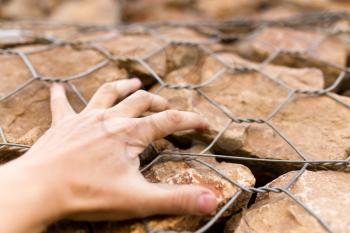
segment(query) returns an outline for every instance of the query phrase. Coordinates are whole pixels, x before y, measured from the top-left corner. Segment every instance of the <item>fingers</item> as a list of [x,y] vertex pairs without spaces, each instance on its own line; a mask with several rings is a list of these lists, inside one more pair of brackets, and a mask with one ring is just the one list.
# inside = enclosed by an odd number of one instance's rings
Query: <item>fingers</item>
[[157,113],[147,117],[141,119],[144,131],[149,144],[150,143],[155,140],[160,139],[177,131],[193,129],[205,129],[208,125],[204,118],[197,114],[192,112],[186,112],[174,110],[169,110]]
[[212,191],[206,188],[200,186],[190,185],[177,185],[155,184],[150,184],[150,189],[153,192],[145,194],[145,200],[147,207],[148,212],[145,214],[148,215],[165,214],[188,215],[207,215],[211,213],[216,209],[218,204],[217,197]]
[[168,108],[168,104],[167,100],[160,96],[152,94],[143,90],[139,90],[130,96],[125,99],[113,108],[109,110],[110,114],[115,116],[130,117],[138,117],[142,114],[147,111],[158,112],[166,110]]
[[52,117],[52,124],[54,124],[60,119],[61,119],[66,116],[74,113],[74,111],[68,101],[63,84],[55,83],[51,85],[50,94],[51,105]]
[[120,80],[115,82],[111,82],[103,84],[97,91],[92,98],[85,109],[86,110],[94,109],[107,108],[111,107],[118,98],[120,98],[124,97],[140,88],[142,84],[140,80],[135,78],[132,79],[122,80]]

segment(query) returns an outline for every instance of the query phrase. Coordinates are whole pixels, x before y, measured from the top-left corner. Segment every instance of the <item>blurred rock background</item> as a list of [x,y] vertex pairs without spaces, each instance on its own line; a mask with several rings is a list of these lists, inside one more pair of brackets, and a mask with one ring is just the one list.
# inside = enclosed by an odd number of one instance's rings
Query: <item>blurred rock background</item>
[[167,20],[209,20],[213,19],[220,20],[226,20],[234,17],[255,16],[266,18],[273,18],[286,17],[298,13],[319,10],[341,10],[350,11],[350,1],[346,0],[316,0],[312,1],[306,0],[214,0],[0,0],[0,17],[4,19],[48,19],[61,22],[79,23],[86,24],[113,24],[123,22],[137,22]]

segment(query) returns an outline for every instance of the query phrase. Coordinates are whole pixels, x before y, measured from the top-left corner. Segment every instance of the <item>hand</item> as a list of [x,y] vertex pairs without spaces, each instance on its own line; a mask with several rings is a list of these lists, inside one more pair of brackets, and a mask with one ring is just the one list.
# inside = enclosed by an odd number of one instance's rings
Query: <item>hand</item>
[[[74,112],[67,99],[63,84],[53,84],[51,90],[52,126],[25,155],[18,159],[17,163],[25,171],[30,171],[32,182],[40,182],[44,195],[41,199],[47,201],[43,205],[46,215],[51,217],[45,220],[45,225],[60,218],[69,218],[83,220],[121,220],[148,216],[158,214],[181,214],[202,215],[211,213],[217,206],[216,197],[214,193],[203,187],[188,185],[176,185],[154,184],[147,182],[139,171],[139,160],[138,155],[154,140],[162,138],[174,132],[181,130],[206,128],[207,124],[200,116],[194,113],[171,110],[167,110],[167,101],[161,97],[144,91],[138,91],[126,98],[118,104],[113,106],[116,100],[137,90],[142,85],[138,79],[129,79],[105,84],[98,90],[84,110],[78,114]],[[138,118],[147,111],[158,112],[146,117]]]

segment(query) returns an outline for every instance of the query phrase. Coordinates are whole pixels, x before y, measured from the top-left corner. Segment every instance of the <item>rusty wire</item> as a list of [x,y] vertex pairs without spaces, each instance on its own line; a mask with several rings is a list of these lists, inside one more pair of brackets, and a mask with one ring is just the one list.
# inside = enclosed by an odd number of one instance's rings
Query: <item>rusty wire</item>
[[[37,81],[46,82],[61,82],[66,83],[81,101],[85,105],[87,101],[71,81],[83,78],[92,73],[107,66],[111,62],[121,62],[130,61],[140,64],[160,86],[156,93],[165,88],[177,90],[186,89],[194,91],[227,116],[229,120],[206,148],[199,153],[190,153],[166,150],[158,153],[157,157],[141,169],[141,173],[160,161],[174,160],[193,161],[212,170],[231,184],[240,189],[207,223],[195,232],[200,233],[207,231],[237,199],[243,193],[263,193],[268,192],[283,193],[294,201],[317,220],[327,232],[334,232],[326,221],[322,219],[307,206],[296,198],[296,196],[288,190],[310,166],[317,168],[327,167],[335,170],[344,169],[349,165],[350,156],[343,160],[308,160],[306,155],[280,130],[271,121],[289,102],[295,94],[300,93],[312,96],[327,96],[349,110],[350,105],[333,96],[329,93],[334,91],[350,72],[349,68],[323,61],[316,57],[312,58],[320,61],[329,66],[339,70],[339,75],[332,85],[326,88],[317,90],[307,90],[291,88],[281,81],[265,73],[262,68],[282,53],[301,53],[295,51],[283,49],[277,49],[257,67],[240,64],[231,65],[222,60],[208,45],[215,43],[220,43],[229,37],[218,31],[222,27],[234,27],[234,25],[246,24],[254,27],[253,33],[249,33],[242,38],[250,37],[255,32],[265,27],[276,25],[288,27],[304,26],[307,25],[312,26],[316,23],[321,24],[325,21],[327,26],[333,21],[350,18],[348,14],[322,13],[318,18],[314,15],[302,18],[294,18],[277,22],[271,21],[239,21],[215,23],[173,23],[175,22],[145,24],[123,25],[116,28],[104,28],[102,29],[124,33],[137,28],[142,28],[145,34],[152,36],[164,42],[160,47],[141,57],[129,56],[115,56],[107,49],[100,46],[95,42],[99,40],[107,40],[115,38],[112,34],[111,38],[98,38],[93,40],[73,42],[51,37],[47,38],[48,44],[43,48],[38,48],[25,52],[13,48],[5,49],[0,49],[0,53],[19,57],[31,73],[31,77],[24,83],[6,95],[0,97],[0,103],[5,101]],[[282,102],[265,118],[240,118],[235,116],[228,110],[207,95],[201,88],[206,86],[218,79],[227,72],[233,73],[244,72],[257,72],[263,77],[275,83],[277,87],[287,90],[288,94]],[[207,153],[233,123],[264,124],[271,129],[294,150],[295,154],[299,156],[300,160],[284,160],[259,158],[214,154]],[[193,46],[220,63],[223,67],[210,78],[201,84],[174,84],[166,83],[146,61],[171,46],[181,46]],[[265,162],[273,165],[278,163],[285,164],[299,165],[301,168],[284,187],[270,187],[266,185],[262,187],[246,187],[231,179],[210,164],[200,158],[209,157],[240,162]],[[38,73],[27,55],[39,53],[63,46],[74,46],[76,45],[84,45],[86,49],[93,49],[104,56],[104,60],[92,67],[80,73],[67,77],[49,77]],[[157,31],[157,27],[164,25],[168,27],[187,27],[193,29],[199,29],[206,26],[218,30],[209,36],[207,41],[176,40],[160,35]],[[31,146],[7,142],[5,134],[0,125],[0,137],[2,141],[0,145],[0,150],[6,148],[24,153]],[[324,37],[347,34],[348,30],[336,30],[330,31],[324,30]],[[146,232],[170,233],[175,231],[160,231],[152,229],[145,223]],[[310,50],[320,45],[320,41],[314,44]],[[229,35],[235,39],[239,37],[236,35]],[[68,26],[55,24],[55,26]]]

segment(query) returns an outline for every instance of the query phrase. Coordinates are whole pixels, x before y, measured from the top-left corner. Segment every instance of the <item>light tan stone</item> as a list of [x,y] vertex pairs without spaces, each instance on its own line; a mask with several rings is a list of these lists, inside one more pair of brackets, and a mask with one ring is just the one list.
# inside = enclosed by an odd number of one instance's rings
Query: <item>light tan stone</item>
[[223,0],[218,0],[214,1],[208,0],[197,0],[193,1],[189,0],[139,0],[131,2],[129,1],[124,1],[123,19],[130,22],[151,21],[170,21],[168,20],[180,21],[207,20],[214,19],[218,20],[223,19],[230,19],[235,17],[244,15],[247,16],[257,12],[262,4],[267,1],[261,0],[241,0],[237,1]]
[[63,0],[9,0],[11,1],[6,1],[2,7],[2,17],[9,18],[17,19],[19,18],[21,19],[36,18],[44,17],[50,14],[59,4],[63,2]]
[[114,0],[80,0],[76,1],[66,1],[57,7],[50,17],[53,20],[61,22],[75,23],[86,24],[94,24],[92,25],[101,24],[117,24],[120,20],[120,11],[118,1]]
[[347,47],[338,37],[330,37],[326,38],[323,34],[315,32],[291,29],[287,28],[267,27],[262,30],[248,40],[244,40],[237,45],[237,51],[244,56],[256,60],[262,61],[267,58],[278,49],[281,49],[287,51],[286,53],[281,53],[271,62],[280,65],[285,65],[295,67],[316,67],[323,71],[325,80],[325,85],[329,86],[333,83],[340,73],[340,70],[334,67],[332,65],[343,67],[346,65],[347,53]]
[[195,4],[199,11],[213,19],[226,19],[244,15],[252,15],[258,11],[260,5],[265,2],[262,0],[238,0],[234,1],[226,0],[218,0],[214,1],[210,0],[198,0]]
[[[294,196],[311,210],[329,226],[332,231],[339,233],[344,233],[349,232],[350,226],[349,212],[350,206],[350,174],[330,171],[317,171],[319,172],[306,171],[290,189]],[[234,219],[227,224],[225,233],[278,233],[282,232],[309,233],[309,232],[322,233],[328,232],[304,209],[285,194],[283,193],[271,193],[259,194],[257,198],[257,202],[244,212],[236,228],[237,220]],[[295,172],[290,172],[276,179],[267,186],[272,187],[280,187],[286,185],[291,178],[297,173]]]
[[292,4],[300,7],[306,10],[337,10],[339,11],[350,10],[350,4],[348,1],[340,0],[316,0],[312,1],[304,0],[282,0],[281,2]]
[[[307,159],[313,160],[342,159],[346,158],[350,147],[349,134],[350,124],[346,121],[350,116],[349,109],[326,96],[312,96],[296,94],[272,119],[271,123],[301,151]],[[225,72],[225,74],[201,89],[206,95],[236,117],[249,118],[267,118],[286,98],[288,94],[285,89],[256,72],[236,73]],[[294,150],[275,132],[265,124],[233,123],[219,139],[215,145],[216,150],[233,155],[242,154],[254,157],[262,158],[295,160],[300,158]],[[190,138],[195,137],[208,142],[212,140],[230,119],[220,110],[196,92],[191,90],[181,90],[163,89],[160,94],[168,99],[172,108],[197,112],[208,120],[210,126],[208,131],[201,133],[191,131],[181,135]],[[296,69],[269,65],[263,68],[263,72],[282,81],[291,88],[318,89],[323,86],[322,75],[318,69]],[[195,68],[190,66],[175,71],[166,76],[165,81],[171,84],[198,84],[210,79],[216,72],[222,69],[222,65],[208,57],[203,63]],[[227,63],[233,65],[237,63],[252,64],[232,54],[220,54],[219,56]],[[332,95],[336,98],[349,102],[346,97]]]

